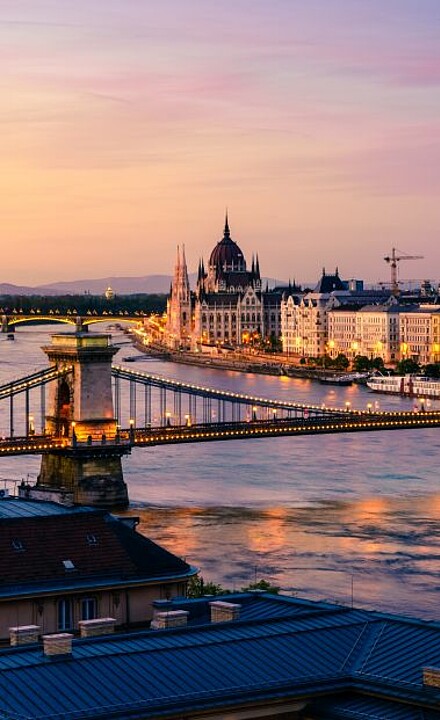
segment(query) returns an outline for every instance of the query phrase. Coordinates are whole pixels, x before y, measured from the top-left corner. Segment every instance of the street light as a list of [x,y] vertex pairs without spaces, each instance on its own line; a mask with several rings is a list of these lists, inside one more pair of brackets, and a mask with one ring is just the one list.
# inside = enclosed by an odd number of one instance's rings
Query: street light
[[75,446],[76,446],[77,442],[77,438],[75,430],[76,424],[75,420],[74,422],[73,420],[71,424],[72,430],[72,445]]

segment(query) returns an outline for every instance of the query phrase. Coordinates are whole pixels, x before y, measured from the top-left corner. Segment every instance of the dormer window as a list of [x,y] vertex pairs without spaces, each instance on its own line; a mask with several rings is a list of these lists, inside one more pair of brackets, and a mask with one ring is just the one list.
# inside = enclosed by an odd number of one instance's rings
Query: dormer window
[[24,552],[25,548],[21,540],[16,538],[14,538],[11,543],[12,545],[13,550],[17,552]]
[[72,560],[68,559],[62,561],[64,568],[67,571],[65,572],[70,572],[75,570],[76,569],[74,564]]

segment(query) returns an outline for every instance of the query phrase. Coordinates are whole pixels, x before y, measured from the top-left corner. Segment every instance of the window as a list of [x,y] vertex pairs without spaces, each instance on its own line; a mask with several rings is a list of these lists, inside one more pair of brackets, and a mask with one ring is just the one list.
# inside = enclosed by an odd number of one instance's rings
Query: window
[[72,603],[71,599],[63,598],[58,601],[58,630],[70,630],[72,627],[73,616],[72,611]]
[[95,619],[97,615],[96,608],[96,598],[92,597],[89,597],[81,599],[81,620],[90,620]]

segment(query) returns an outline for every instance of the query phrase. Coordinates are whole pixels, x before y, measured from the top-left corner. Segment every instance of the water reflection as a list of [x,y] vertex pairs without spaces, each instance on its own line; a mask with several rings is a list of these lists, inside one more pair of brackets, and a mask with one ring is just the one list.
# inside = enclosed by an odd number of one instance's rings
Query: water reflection
[[440,528],[438,521],[440,495],[405,499],[372,497],[350,502],[320,502],[308,507],[276,507],[260,509],[224,507],[196,508],[168,508],[136,506],[135,510],[141,517],[141,531],[199,566],[205,578],[235,590],[252,582],[256,576],[280,585],[284,591],[319,598],[326,598],[344,603],[351,603],[352,583],[355,604],[366,607],[401,612],[439,619],[438,605],[440,546]]

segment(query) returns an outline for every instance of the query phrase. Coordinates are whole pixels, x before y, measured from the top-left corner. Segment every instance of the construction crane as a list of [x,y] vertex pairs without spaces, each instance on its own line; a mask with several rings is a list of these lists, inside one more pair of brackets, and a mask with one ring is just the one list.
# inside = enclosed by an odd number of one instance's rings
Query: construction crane
[[398,276],[398,263],[402,260],[412,260],[423,259],[423,256],[415,255],[409,255],[404,253],[396,248],[392,248],[391,256],[385,256],[384,259],[390,265],[391,271],[391,291],[394,296],[398,296],[400,291],[399,289]]

